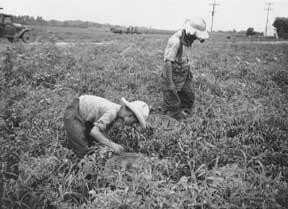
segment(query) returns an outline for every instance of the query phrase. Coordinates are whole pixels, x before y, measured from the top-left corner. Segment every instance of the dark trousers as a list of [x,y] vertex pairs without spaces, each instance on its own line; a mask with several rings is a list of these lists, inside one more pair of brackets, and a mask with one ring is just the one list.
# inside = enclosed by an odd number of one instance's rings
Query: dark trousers
[[93,124],[89,122],[84,121],[81,116],[79,112],[79,99],[77,98],[78,99],[74,99],[72,103],[66,108],[64,115],[64,125],[66,132],[67,136],[65,144],[66,147],[73,150],[76,155],[81,158],[87,153],[92,142],[92,137],[90,136],[90,132],[93,127]]
[[167,77],[165,73],[166,71],[165,67],[164,67],[162,75],[162,85],[164,108],[168,111],[176,112],[175,113],[184,109],[188,111],[190,111],[192,108],[194,104],[195,96],[192,85],[192,74],[190,70],[186,64],[185,68],[178,64],[179,65],[171,66],[173,67],[172,78],[174,83],[176,87],[177,92],[176,93],[168,89],[169,82]]

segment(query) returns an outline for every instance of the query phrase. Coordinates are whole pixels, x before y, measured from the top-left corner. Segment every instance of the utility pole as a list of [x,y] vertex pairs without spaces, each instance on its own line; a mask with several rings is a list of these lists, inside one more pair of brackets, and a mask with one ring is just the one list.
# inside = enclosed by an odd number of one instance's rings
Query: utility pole
[[212,5],[212,16],[211,29],[211,33],[213,31],[213,27],[214,21],[215,10],[216,6],[219,6],[219,4],[215,2],[217,1],[214,0],[213,4],[209,4]]
[[266,24],[265,31],[265,36],[267,36],[268,23],[269,19],[269,14],[272,9],[271,5],[272,7],[272,2],[267,3],[268,6],[267,9],[264,10],[267,10]]

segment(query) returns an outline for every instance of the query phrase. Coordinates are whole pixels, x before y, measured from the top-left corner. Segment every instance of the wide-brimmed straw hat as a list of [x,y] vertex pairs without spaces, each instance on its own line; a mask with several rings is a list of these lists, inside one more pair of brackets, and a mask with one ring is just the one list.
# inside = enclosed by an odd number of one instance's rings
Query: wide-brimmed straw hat
[[205,40],[209,38],[209,35],[206,29],[206,23],[204,19],[202,18],[194,18],[192,19],[186,19],[184,23],[184,27],[183,28],[185,29],[186,33],[191,35],[195,35],[198,39]]
[[123,104],[127,107],[134,113],[138,120],[142,128],[146,128],[146,119],[148,118],[149,112],[149,107],[145,102],[141,101],[137,101],[129,102],[124,98],[122,96],[121,100]]

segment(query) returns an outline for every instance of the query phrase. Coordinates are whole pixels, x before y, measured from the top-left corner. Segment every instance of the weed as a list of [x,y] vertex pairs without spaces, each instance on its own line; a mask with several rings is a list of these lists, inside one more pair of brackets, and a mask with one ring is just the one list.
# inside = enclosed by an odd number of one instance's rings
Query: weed
[[[142,153],[146,160],[124,164],[115,163],[105,170],[105,162],[111,160],[111,150],[96,145],[87,156],[80,160],[69,150],[61,145],[66,137],[63,128],[63,111],[72,99],[84,93],[102,96],[118,103],[123,95],[130,100],[139,99],[144,100],[156,110],[162,99],[159,82],[163,62],[162,56],[168,36],[162,35],[120,36],[113,35],[104,37],[106,41],[113,39],[113,44],[99,46],[79,43],[68,47],[56,47],[55,40],[37,45],[14,44],[2,57],[1,62],[0,84],[1,102],[0,128],[1,194],[2,208],[140,208],[160,208],[285,208],[288,176],[287,112],[287,47],[279,45],[237,45],[237,42],[230,43],[210,41],[203,45],[195,44],[193,58],[194,87],[196,95],[196,102],[192,117],[183,122],[155,113],[151,114],[148,120],[148,129],[142,132],[126,127],[120,130],[110,130],[106,133],[112,140],[121,144],[130,152]],[[60,34],[62,40],[63,32],[58,31],[55,38]],[[66,33],[69,39],[74,36],[70,33]],[[268,58],[273,54],[277,59]],[[107,172],[113,176],[111,180]]]

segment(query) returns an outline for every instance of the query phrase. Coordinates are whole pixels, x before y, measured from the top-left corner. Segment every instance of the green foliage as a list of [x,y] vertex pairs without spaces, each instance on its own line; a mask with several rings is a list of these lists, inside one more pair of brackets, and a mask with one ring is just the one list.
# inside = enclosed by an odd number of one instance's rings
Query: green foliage
[[260,35],[263,36],[263,33],[262,33],[255,31],[253,27],[249,27],[246,31],[246,36]]
[[249,27],[246,32],[247,37],[248,36],[257,34],[256,33],[255,31],[254,28],[250,27]]
[[274,21],[273,26],[276,28],[278,36],[280,37],[278,38],[288,39],[288,18],[282,17],[277,17]]
[[279,45],[239,45],[232,43],[227,48],[227,43],[194,45],[193,63],[194,85],[196,100],[193,116],[185,121],[179,122],[161,114],[152,113],[148,120],[148,129],[142,132],[130,127],[117,130],[111,129],[106,134],[114,141],[122,144],[127,151],[140,153],[144,156],[143,160],[124,164],[112,162],[109,173],[114,175],[110,178],[104,165],[113,155],[109,149],[97,146],[92,148],[90,154],[80,160],[69,150],[62,146],[65,135],[63,128],[63,110],[73,99],[81,94],[95,94],[118,102],[123,95],[129,100],[140,99],[149,103],[154,110],[161,104],[162,97],[159,84],[159,78],[161,73],[163,52],[168,36],[117,36],[111,45],[101,45],[77,44],[60,48],[54,42],[35,45],[27,45],[15,44],[1,55],[0,87],[1,91],[0,141],[1,183],[3,208],[140,208],[178,208],[280,208],[285,206],[288,177],[288,150],[287,59],[287,47]]

